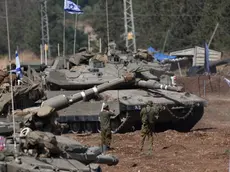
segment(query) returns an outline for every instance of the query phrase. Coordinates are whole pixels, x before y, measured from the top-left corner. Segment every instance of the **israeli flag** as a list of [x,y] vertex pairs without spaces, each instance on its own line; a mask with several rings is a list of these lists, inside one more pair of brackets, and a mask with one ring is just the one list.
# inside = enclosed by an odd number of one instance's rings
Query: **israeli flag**
[[82,14],[83,12],[80,8],[80,6],[79,6],[70,0],[64,0],[64,10],[69,13],[72,14]]
[[19,56],[17,51],[15,52],[16,60],[15,58],[16,64],[16,72],[20,79],[21,77],[22,79],[22,73],[21,69]]
[[230,88],[230,80],[226,78],[224,78],[224,79]]
[[209,55],[209,48],[206,42],[205,43],[205,57],[204,61],[205,59],[204,64],[205,72],[208,73],[210,73],[210,68]]

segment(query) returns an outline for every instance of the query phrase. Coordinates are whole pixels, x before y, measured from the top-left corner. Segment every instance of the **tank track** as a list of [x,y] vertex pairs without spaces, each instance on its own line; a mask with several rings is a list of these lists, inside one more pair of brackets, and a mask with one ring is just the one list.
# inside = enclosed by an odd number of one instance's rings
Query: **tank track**
[[[175,130],[181,132],[187,132],[191,130],[202,117],[204,112],[204,107],[200,105],[200,106],[193,105],[195,106],[190,106],[185,108],[182,112],[178,112],[182,110],[174,110],[167,108],[162,112],[158,115],[160,116],[163,115],[170,119],[169,121],[159,122],[156,123],[155,130],[156,132],[160,132],[165,131],[169,129]],[[121,115],[118,115],[114,120],[113,118],[111,126],[112,130],[112,133],[119,133],[132,132],[136,130],[140,130],[141,128],[141,122],[139,116],[140,111],[135,113],[131,111],[129,111]],[[80,121],[76,122],[69,122],[65,123],[68,127],[62,132],[64,133],[95,133],[100,132],[100,122],[98,121]]]

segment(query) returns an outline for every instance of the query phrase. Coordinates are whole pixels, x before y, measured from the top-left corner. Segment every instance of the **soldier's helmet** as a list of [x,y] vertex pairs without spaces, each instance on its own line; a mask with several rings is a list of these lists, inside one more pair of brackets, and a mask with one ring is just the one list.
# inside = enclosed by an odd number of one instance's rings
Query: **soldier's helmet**
[[153,104],[153,102],[152,101],[148,101],[147,104],[148,105],[152,106]]

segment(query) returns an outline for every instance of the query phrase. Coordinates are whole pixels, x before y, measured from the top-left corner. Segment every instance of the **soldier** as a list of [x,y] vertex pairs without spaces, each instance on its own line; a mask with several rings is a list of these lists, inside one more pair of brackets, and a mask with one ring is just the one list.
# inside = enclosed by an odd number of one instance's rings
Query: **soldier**
[[141,109],[140,115],[142,122],[141,135],[142,139],[141,144],[141,151],[143,150],[144,144],[146,138],[147,136],[149,140],[150,138],[150,146],[149,150],[152,150],[153,148],[153,133],[152,133],[154,129],[155,122],[158,117],[158,109],[153,107],[153,103],[152,101],[148,101],[147,106]]
[[56,139],[55,135],[51,134],[52,133],[47,133],[39,131],[30,131],[25,137],[25,142],[23,146],[23,148],[26,148],[27,150],[31,149],[35,149],[36,151],[36,157],[44,157],[57,156],[62,154],[62,150],[58,147],[58,143]]
[[111,125],[111,117],[114,117],[115,115],[114,113],[109,110],[109,106],[108,105],[104,105],[103,109],[100,113],[99,115],[100,119],[101,135],[101,143],[103,151],[108,150],[106,149],[110,149],[111,139],[112,141]]

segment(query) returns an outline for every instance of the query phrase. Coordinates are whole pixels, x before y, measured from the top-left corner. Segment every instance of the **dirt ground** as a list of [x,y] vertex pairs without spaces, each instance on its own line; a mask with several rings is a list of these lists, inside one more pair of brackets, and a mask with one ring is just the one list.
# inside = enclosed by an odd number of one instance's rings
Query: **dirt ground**
[[[154,148],[152,155],[148,155],[148,144],[146,144],[144,154],[139,151],[141,137],[139,130],[133,133],[119,134],[115,134],[113,137],[112,147],[115,149],[107,153],[114,155],[119,158],[119,164],[116,166],[110,166],[102,165],[102,170],[105,172],[160,172],[227,172],[229,167],[229,159],[230,155],[228,151],[230,147],[230,98],[226,97],[214,96],[207,98],[209,103],[207,108],[205,108],[205,113],[202,119],[194,128],[190,133],[179,133],[175,131],[169,131],[158,133],[154,136]],[[80,142],[87,145],[100,145],[100,134],[93,134],[86,136],[82,136],[70,135]]]

